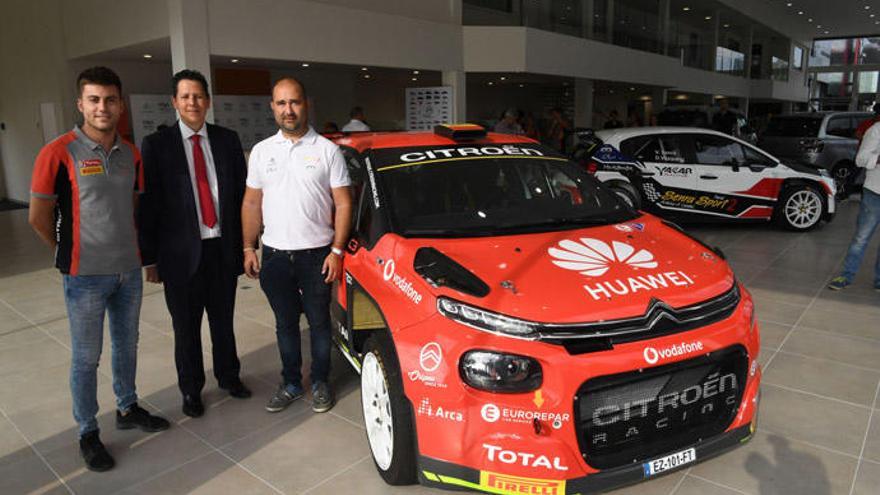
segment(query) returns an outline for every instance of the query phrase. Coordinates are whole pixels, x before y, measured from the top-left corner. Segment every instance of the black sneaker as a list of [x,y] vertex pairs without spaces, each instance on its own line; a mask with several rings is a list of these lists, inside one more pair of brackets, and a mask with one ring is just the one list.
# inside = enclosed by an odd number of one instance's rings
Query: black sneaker
[[99,438],[98,430],[87,433],[81,437],[79,441],[81,455],[88,469],[92,471],[101,472],[107,471],[111,469],[115,466],[115,462]]
[[292,403],[303,396],[304,392],[300,385],[284,385],[282,384],[268,402],[265,407],[266,411],[274,413],[279,412],[287,408]]
[[313,402],[312,407],[313,411],[317,413],[322,413],[330,410],[334,405],[335,401],[333,393],[329,386],[326,382],[317,382],[313,384],[312,389]]
[[166,419],[152,415],[135,403],[124,416],[118,409],[116,413],[116,423],[117,429],[124,430],[137,428],[145,432],[157,432],[169,429],[170,424]]

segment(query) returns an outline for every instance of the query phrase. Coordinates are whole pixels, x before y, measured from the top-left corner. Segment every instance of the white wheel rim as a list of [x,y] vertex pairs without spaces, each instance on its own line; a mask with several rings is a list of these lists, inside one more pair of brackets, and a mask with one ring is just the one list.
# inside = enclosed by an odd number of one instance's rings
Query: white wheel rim
[[794,193],[788,200],[785,205],[785,214],[786,218],[790,224],[798,228],[806,228],[811,226],[818,222],[821,216],[822,207],[821,200],[815,192],[806,189]]
[[363,413],[369,442],[372,454],[379,468],[384,471],[390,468],[393,455],[394,434],[392,418],[391,402],[385,377],[380,363],[375,354],[371,352],[366,355],[363,362],[361,373],[361,389]]

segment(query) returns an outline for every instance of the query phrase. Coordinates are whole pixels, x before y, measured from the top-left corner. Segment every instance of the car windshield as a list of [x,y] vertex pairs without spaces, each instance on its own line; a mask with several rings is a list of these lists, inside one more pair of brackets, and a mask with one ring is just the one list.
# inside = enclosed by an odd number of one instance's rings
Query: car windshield
[[774,117],[769,122],[767,128],[764,132],[764,136],[783,137],[817,137],[822,121],[821,117]]
[[564,158],[549,155],[538,145],[517,144],[474,147],[396,149],[393,154],[383,150],[384,160],[375,160],[373,164],[384,195],[389,204],[394,230],[404,236],[483,236],[560,230],[579,226],[615,223],[633,218],[638,214],[622,203],[591,176]]

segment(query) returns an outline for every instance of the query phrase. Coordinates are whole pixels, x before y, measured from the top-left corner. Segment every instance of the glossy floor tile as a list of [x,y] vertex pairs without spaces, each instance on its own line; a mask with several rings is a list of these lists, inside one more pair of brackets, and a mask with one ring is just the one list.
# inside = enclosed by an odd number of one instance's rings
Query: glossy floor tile
[[[210,369],[210,337],[202,332],[207,381],[203,394],[206,415],[196,420],[182,415],[173,357],[173,336],[161,286],[147,284],[142,307],[137,385],[142,405],[171,419],[172,429],[156,434],[115,430],[109,338],[105,339],[99,378],[99,422],[105,442],[117,459],[117,468],[101,475],[87,471],[79,459],[68,384],[70,343],[60,277],[51,266],[51,253],[38,242],[26,222],[26,210],[0,213],[0,357],[0,493],[5,494],[280,494],[427,494],[444,492],[419,486],[391,487],[380,478],[370,456],[363,423],[358,377],[335,352],[333,377],[338,403],[328,414],[313,414],[308,394],[282,413],[270,414],[263,409],[280,378],[273,315],[257,282],[242,277],[238,288],[235,323],[243,380],[255,393],[249,400],[234,399],[218,388]],[[725,251],[737,276],[754,295],[761,327],[764,385],[758,433],[745,445],[716,458],[612,493],[628,495],[722,495],[745,494],[866,495],[880,492],[880,414],[877,395],[880,388],[880,293],[873,291],[868,261],[851,287],[836,293],[823,288],[839,269],[853,230],[857,202],[847,201],[833,223],[806,234],[786,233],[765,225],[735,226],[711,225],[685,226],[690,232]],[[866,260],[872,260],[880,239],[873,240]],[[307,323],[303,319],[303,345],[308,346]]]

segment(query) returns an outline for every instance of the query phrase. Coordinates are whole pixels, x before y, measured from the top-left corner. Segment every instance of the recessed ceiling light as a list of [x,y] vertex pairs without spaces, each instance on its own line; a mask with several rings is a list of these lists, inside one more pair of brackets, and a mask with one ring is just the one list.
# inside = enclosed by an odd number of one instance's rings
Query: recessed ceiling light
[[522,88],[524,87],[524,83],[523,85],[522,83],[518,85],[521,89]]
[[813,21],[813,19],[812,18],[808,18],[808,22],[812,23]]
[[704,19],[707,20],[711,20],[712,18],[712,16],[705,16]]
[[609,89],[609,94],[614,94],[614,90],[613,89]]
[[412,81],[416,81],[419,79],[416,77],[412,77],[411,79]]
[[875,16],[875,14],[870,14],[869,16],[870,18],[874,18]]
[[791,7],[793,5],[792,2],[788,2],[787,1],[786,6]]
[[864,8],[866,10],[870,10],[871,6],[870,8],[870,5],[865,5]]
[[630,87],[629,89],[630,91],[634,91],[635,89],[634,87]]
[[830,34],[830,31],[826,30],[825,32],[824,30],[824,34]]
[[805,13],[802,11],[798,11],[797,13],[798,15],[802,15]]
[[506,80],[506,77],[505,76],[501,76],[500,79],[502,81]]
[[417,75],[420,73],[419,70],[414,70],[413,69],[412,74]]
[[148,59],[150,59],[154,57],[150,54],[143,54],[143,58]]
[[239,63],[239,59],[234,58],[229,61],[232,63]]
[[361,71],[368,71],[368,67],[361,67]]
[[308,63],[302,63],[301,66],[304,67],[308,67],[311,65]]
[[363,77],[366,79],[370,79],[371,77],[371,75],[369,74],[365,74]]
[[490,81],[486,84],[488,84],[490,86],[494,85],[494,82]]
[[686,6],[681,9],[684,11],[690,11],[690,7]]
[[724,24],[723,27],[728,28],[730,27],[730,24]]
[[817,24],[816,28],[817,27],[818,28],[822,28],[822,25],[821,24]]

